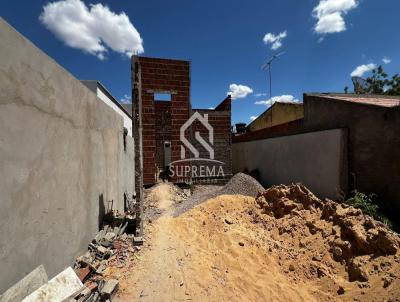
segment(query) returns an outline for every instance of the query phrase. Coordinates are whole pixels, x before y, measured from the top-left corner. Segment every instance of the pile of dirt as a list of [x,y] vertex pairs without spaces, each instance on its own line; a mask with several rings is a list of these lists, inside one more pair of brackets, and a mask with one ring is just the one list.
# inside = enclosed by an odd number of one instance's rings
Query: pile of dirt
[[[329,200],[321,201],[303,185],[298,184],[286,186],[282,185],[272,187],[256,197],[257,206],[262,210],[262,214],[254,214],[254,222],[263,224],[270,232],[272,238],[279,238],[283,250],[292,251],[288,253],[282,252],[278,247],[279,259],[284,262],[295,262],[289,269],[294,278],[316,280],[326,278],[325,286],[338,287],[338,293],[344,293],[344,287],[356,284],[363,294],[370,292],[380,299],[393,291],[396,292],[391,297],[400,298],[400,258],[399,253],[400,237],[382,223],[363,214],[361,210]],[[341,281],[345,279],[348,283]]]
[[187,198],[184,202],[178,205],[174,213],[174,216],[178,216],[191,209],[195,206],[200,204],[208,200],[216,197],[222,195],[239,195],[255,197],[257,196],[257,194],[264,191],[264,189],[260,183],[252,177],[243,173],[236,173],[224,186],[210,185],[195,185],[191,196]]
[[256,180],[252,177],[246,174],[242,173],[238,173],[233,176],[225,186],[218,191],[218,195],[239,195],[255,197],[261,192],[265,191],[264,190],[263,186]]
[[253,301],[398,301],[400,297],[400,265],[399,236],[388,229],[382,224],[362,214],[359,210],[331,201],[321,201],[303,186],[299,185],[273,187],[259,194],[257,198],[239,195],[223,195],[209,200],[184,213],[178,217],[162,217],[149,225],[145,245],[138,255],[134,270],[120,279],[120,301],[162,301],[183,300],[212,301],[216,300]]

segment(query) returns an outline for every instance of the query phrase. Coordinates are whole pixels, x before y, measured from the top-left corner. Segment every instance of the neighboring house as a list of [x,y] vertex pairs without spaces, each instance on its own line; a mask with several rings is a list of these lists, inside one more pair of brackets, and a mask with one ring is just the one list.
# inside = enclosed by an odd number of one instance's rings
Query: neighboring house
[[247,131],[254,131],[258,130],[272,127],[278,125],[287,123],[295,120],[302,119],[304,116],[303,104],[296,102],[276,102],[247,126]]
[[116,111],[122,117],[124,122],[124,126],[128,131],[128,135],[132,137],[132,124],[131,111],[126,110],[123,105],[118,102],[104,86],[99,81],[93,80],[81,80],[82,83],[96,94],[99,99],[100,99],[110,107]]
[[[400,97],[345,94],[312,94],[304,94],[303,104],[304,108],[304,118],[284,124],[245,133],[241,135],[233,137],[233,173],[257,168],[260,172],[263,184],[267,186],[283,183],[303,182],[316,192],[321,192],[320,197],[341,198],[346,197],[354,190],[367,194],[376,194],[380,202],[381,209],[390,215],[400,214]],[[263,153],[261,157],[256,156],[259,152]],[[330,192],[334,188],[338,193]]]
[[348,167],[348,184],[349,192],[355,189],[366,194],[377,194],[387,211],[395,210],[400,214],[400,96],[394,97],[382,95],[377,96],[369,95],[335,94],[304,94],[304,108],[305,112],[304,125],[306,131],[321,130],[340,128],[348,129],[347,151]]

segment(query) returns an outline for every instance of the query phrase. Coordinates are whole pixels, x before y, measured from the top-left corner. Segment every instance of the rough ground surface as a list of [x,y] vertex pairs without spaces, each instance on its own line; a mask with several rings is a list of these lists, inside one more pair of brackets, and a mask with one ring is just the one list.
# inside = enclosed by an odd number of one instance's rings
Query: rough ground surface
[[115,268],[106,273],[120,280],[120,289],[116,301],[311,301],[400,301],[400,269],[399,236],[391,232],[384,225],[365,216],[358,210],[333,202],[322,202],[304,187],[299,185],[272,187],[256,198],[237,195],[222,195],[201,204],[177,217],[172,216],[180,203],[179,190],[168,184],[162,184],[147,192],[154,205],[161,213],[159,218],[147,224],[145,244],[135,257],[129,270]]
[[205,201],[216,197],[222,195],[234,195],[236,194],[245,196],[256,197],[259,192],[263,192],[264,188],[252,177],[243,173],[238,173],[233,176],[225,186],[205,185],[195,186],[192,195],[178,205],[174,211],[173,216],[178,216],[182,214],[197,205]]

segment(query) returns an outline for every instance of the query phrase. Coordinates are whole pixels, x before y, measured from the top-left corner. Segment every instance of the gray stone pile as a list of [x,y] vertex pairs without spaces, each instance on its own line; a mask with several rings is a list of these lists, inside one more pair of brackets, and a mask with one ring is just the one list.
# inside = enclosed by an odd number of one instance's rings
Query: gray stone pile
[[217,192],[217,195],[241,195],[255,197],[260,193],[265,191],[262,185],[255,179],[251,176],[243,173],[238,173],[233,176],[225,186],[221,188],[221,190]]

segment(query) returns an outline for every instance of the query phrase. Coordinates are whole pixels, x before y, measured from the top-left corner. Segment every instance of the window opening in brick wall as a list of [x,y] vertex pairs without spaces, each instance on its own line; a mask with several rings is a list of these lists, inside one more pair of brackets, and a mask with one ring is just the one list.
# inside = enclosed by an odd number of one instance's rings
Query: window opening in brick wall
[[163,93],[154,93],[154,100],[157,101],[171,101],[172,97],[171,99],[171,93],[165,92],[161,92]]

